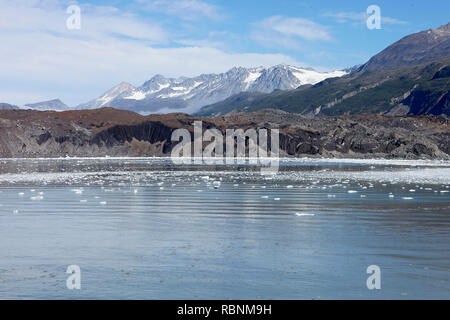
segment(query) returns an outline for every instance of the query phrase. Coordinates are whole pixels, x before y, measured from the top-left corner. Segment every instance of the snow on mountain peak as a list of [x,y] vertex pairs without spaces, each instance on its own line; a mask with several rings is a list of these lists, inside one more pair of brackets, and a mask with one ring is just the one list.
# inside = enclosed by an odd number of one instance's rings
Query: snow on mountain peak
[[305,84],[315,84],[327,78],[344,76],[346,71],[318,72],[309,68],[302,68],[282,64],[268,68],[260,67],[251,68],[235,67],[222,74],[203,74],[194,78],[180,77],[176,79],[168,78],[158,74],[154,76],[139,87],[134,87],[124,81],[105,93],[99,98],[78,106],[77,108],[94,108],[109,106],[144,113],[175,111],[194,112],[206,105],[222,101],[235,94],[246,91],[269,93],[277,89],[285,90],[294,89]]
[[50,110],[60,111],[64,111],[69,109],[70,108],[59,99],[54,99],[52,100],[35,103],[30,104],[26,104],[20,108],[25,109],[30,109],[43,111]]
[[109,90],[102,96],[105,100],[109,100],[110,98],[114,98],[123,93],[126,92],[135,90],[135,87],[130,84],[126,82],[122,82]]

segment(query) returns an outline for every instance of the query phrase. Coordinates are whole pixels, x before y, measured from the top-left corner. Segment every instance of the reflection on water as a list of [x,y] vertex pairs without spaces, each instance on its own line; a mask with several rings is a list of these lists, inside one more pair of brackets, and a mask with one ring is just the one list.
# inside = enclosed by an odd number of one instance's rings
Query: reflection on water
[[[290,160],[282,161],[279,174],[268,177],[261,176],[258,169],[250,166],[174,166],[166,159],[61,159],[57,160],[0,160],[0,298],[124,298],[167,299],[238,298],[261,299],[372,298],[450,298],[450,163],[438,162]],[[373,264],[380,266],[382,273],[382,290],[370,292],[366,287],[366,268]],[[82,289],[71,291],[66,288],[66,267],[73,264],[80,265],[82,272]]]

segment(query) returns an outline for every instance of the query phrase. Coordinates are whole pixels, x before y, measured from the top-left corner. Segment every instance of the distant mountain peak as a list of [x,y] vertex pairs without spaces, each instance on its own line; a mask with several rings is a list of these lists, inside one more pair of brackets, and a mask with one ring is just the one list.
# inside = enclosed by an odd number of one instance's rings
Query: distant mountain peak
[[125,91],[134,89],[136,88],[132,85],[126,82],[122,82],[120,83],[112,88],[113,89],[108,90],[104,95],[109,94],[120,94]]
[[163,75],[159,74],[157,74],[153,76],[150,80],[150,81],[154,80],[152,81],[163,81],[168,79]]
[[54,99],[42,102],[25,104],[24,108],[26,108],[43,111],[49,110],[62,111],[67,110],[70,108],[59,99]]
[[108,103],[114,99],[122,94],[136,89],[135,88],[134,86],[126,82],[122,82],[105,92],[98,98],[90,101],[78,107],[80,109],[85,109],[83,108],[91,109],[106,106],[108,106]]
[[8,110],[19,109],[18,106],[6,103],[0,103],[0,110]]

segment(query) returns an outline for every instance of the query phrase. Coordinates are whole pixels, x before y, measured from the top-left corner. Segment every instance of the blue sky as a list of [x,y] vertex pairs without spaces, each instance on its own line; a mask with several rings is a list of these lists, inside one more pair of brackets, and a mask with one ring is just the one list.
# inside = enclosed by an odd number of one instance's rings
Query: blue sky
[[[138,86],[156,74],[174,77],[224,72],[234,66],[268,66],[284,63],[324,70],[339,69],[364,62],[379,51],[408,34],[440,26],[449,22],[450,2],[438,0],[428,1],[326,1],[209,0],[61,1],[51,0],[0,0],[0,40],[3,44],[0,53],[0,102],[20,104],[58,98],[72,106],[92,99],[123,80]],[[366,26],[366,10],[369,5],[377,5],[381,8],[382,26],[381,30],[369,30]],[[75,4],[81,8],[81,30],[67,30],[67,6]]]

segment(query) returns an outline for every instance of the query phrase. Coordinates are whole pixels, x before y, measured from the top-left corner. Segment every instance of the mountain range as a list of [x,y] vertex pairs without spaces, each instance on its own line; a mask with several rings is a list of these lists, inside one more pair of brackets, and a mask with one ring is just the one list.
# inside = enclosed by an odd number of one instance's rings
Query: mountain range
[[[0,121],[0,157],[109,156],[169,156],[174,144],[170,139],[175,129],[182,128],[189,129],[193,140],[192,124],[197,118],[205,122],[204,128],[216,128],[223,133],[229,128],[279,128],[279,143],[283,156],[337,157],[423,159],[450,159],[450,118],[441,115],[450,115],[450,55],[448,43],[450,29],[447,25],[408,36],[388,47],[361,66],[356,66],[339,77],[329,77],[336,74],[321,74],[322,80],[315,71],[282,65],[271,68],[235,68],[221,75],[205,75],[194,78],[168,79],[157,75],[138,88],[122,83],[84,106],[93,110],[72,110],[63,112],[26,110],[19,110],[10,104],[0,104]],[[166,102],[167,111],[183,101],[186,111],[205,102],[223,99],[203,108],[193,116],[183,113],[143,115],[135,112],[103,106],[131,101],[125,108],[137,111],[161,110],[161,101]],[[31,105],[34,108],[67,107],[59,99]]]
[[311,86],[303,86],[293,90],[285,91],[276,91],[267,94],[257,93],[242,93],[228,98],[224,101],[204,107],[194,115],[203,116],[214,116],[240,112],[247,112],[270,108],[311,116],[349,114],[368,114],[419,115],[423,114],[444,115],[450,115],[450,23],[435,29],[431,29],[407,36],[383,50],[362,66],[354,68],[352,72],[342,77],[328,79]]
[[269,93],[277,89],[284,90],[293,89],[306,84],[315,84],[327,78],[345,75],[345,71],[326,72],[322,73],[311,69],[301,68],[285,65],[278,65],[270,68],[245,68],[241,67],[232,69],[225,73],[217,74],[205,74],[192,78],[182,77],[175,79],[157,75],[152,78],[139,87],[135,87],[128,83],[123,82],[106,92],[98,98],[77,106],[76,109],[90,109],[107,106],[128,110],[144,114],[181,111],[188,113],[199,110],[203,106],[220,101],[240,92],[258,92]]
[[236,67],[224,73],[216,74],[205,74],[191,78],[186,77],[174,78],[167,78],[161,75],[156,75],[138,87],[125,82],[120,83],[97,98],[72,108],[70,108],[58,99],[25,105],[24,108],[39,110],[51,110],[62,111],[70,109],[93,109],[107,106],[132,111],[143,114],[158,113],[181,111],[187,113],[198,111],[202,107],[225,99],[241,92],[256,92],[269,93],[275,90],[285,90],[294,89],[300,86],[314,84],[331,77],[339,77],[349,73],[345,71],[319,72],[309,68],[301,68],[282,64],[268,68],[261,67],[251,68]]
[[28,104],[21,108],[44,110],[94,109],[104,107],[112,107],[144,114],[178,112],[191,113],[198,116],[216,116],[239,112],[248,112],[263,109],[277,109],[309,116],[351,114],[367,114],[416,115],[425,114],[442,115],[450,115],[450,23],[435,29],[431,29],[406,36],[377,54],[364,64],[333,72],[320,72],[307,68],[300,68],[283,64],[268,68],[249,68],[237,67],[221,74],[205,74],[195,77],[167,78],[161,75],[155,76],[138,87],[125,82],[119,84],[106,92],[98,98],[71,108],[58,99],[38,103]]

